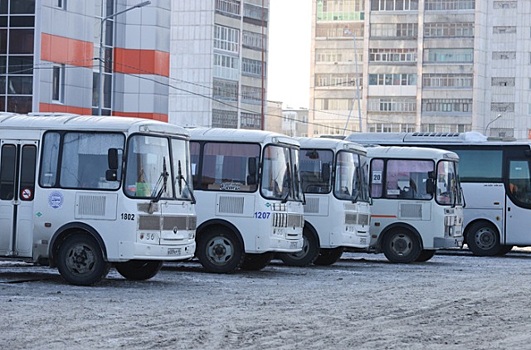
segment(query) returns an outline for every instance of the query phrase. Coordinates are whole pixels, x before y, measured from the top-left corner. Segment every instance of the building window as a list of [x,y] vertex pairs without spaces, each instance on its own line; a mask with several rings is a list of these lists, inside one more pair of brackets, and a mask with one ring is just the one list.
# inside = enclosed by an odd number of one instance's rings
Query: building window
[[250,104],[261,104],[263,95],[262,93],[262,89],[263,88],[250,86],[242,85],[242,102]]
[[364,19],[364,0],[344,0],[340,1],[334,0],[319,0],[317,3],[317,21],[358,21]]
[[57,7],[61,9],[66,10],[66,4],[67,0],[56,0],[57,2]]
[[396,49],[369,49],[369,62],[392,63],[402,62],[405,63],[413,63],[417,61],[417,49],[394,48]]
[[230,111],[214,109],[212,111],[212,127],[229,128],[237,128],[238,124],[238,113],[235,111]]
[[505,102],[496,102],[491,103],[491,111],[496,112],[514,112],[515,108],[515,103]]
[[397,74],[385,73],[383,74],[369,74],[369,85],[396,85],[409,86],[417,84],[417,74],[407,74],[405,73],[401,74]]
[[427,112],[431,112],[454,113],[456,112],[461,113],[470,113],[472,110],[472,99],[422,99],[422,111]]
[[475,9],[475,0],[426,0],[425,5],[425,10],[430,11],[430,10],[435,11],[458,10],[471,10]]
[[213,98],[217,100],[232,101],[238,101],[238,81],[233,81],[218,79],[215,78],[213,81]]
[[226,51],[237,54],[239,53],[239,46],[240,48],[239,42],[240,34],[238,29],[217,25],[215,26],[214,41],[214,48]]
[[[315,86],[318,87],[352,87],[356,86],[356,75],[352,73],[345,73],[341,74],[315,74]],[[361,74],[358,74],[358,86],[363,86]]]
[[241,115],[241,128],[248,129],[255,129],[260,130],[261,128],[261,115],[256,113],[248,113],[242,112]]
[[474,23],[451,23],[445,22],[443,23],[426,23],[424,26],[424,37],[474,37]]
[[244,2],[243,11],[243,17],[245,22],[260,26],[267,27],[268,16],[268,9],[264,7],[252,5]]
[[370,29],[371,31],[371,37],[378,38],[400,38],[404,39],[409,38],[416,38],[418,35],[418,23],[399,23],[395,24],[385,23],[376,23],[371,25]]
[[64,99],[65,71],[65,65],[54,65],[52,69],[53,74],[52,81],[52,101],[62,103],[64,103]]
[[491,79],[491,86],[514,87],[515,85],[515,78],[509,77],[494,77],[492,78]]
[[516,9],[517,7],[517,1],[494,1],[493,6],[494,9]]
[[447,74],[429,73],[427,74],[423,74],[422,81],[423,79],[423,87],[428,88],[473,88],[473,74]]
[[224,14],[235,15],[239,16],[240,14],[240,7],[241,9],[240,1],[232,0],[216,0],[215,5],[215,7],[216,11]]
[[514,51],[495,51],[497,52],[492,52],[492,59],[495,60],[509,60],[516,59],[516,52]]
[[258,60],[254,60],[246,58],[242,58],[242,73],[243,75],[247,75],[259,77],[264,73],[265,76],[265,72],[262,72],[262,66],[266,66],[265,65],[262,61]]
[[516,26],[494,26],[493,29],[493,34],[505,34],[516,33]]
[[473,49],[442,49],[424,49],[424,58],[426,62],[431,63],[473,63]]
[[247,48],[258,50],[262,50],[266,48],[267,47],[267,43],[266,36],[262,34],[244,30],[243,32],[242,39],[242,46],[246,47]]
[[411,113],[416,111],[416,98],[398,98],[400,97],[392,98],[386,98],[383,97],[379,98],[370,98],[368,101],[368,111],[373,112],[386,112],[407,113]]
[[371,11],[401,11],[418,10],[418,6],[419,0],[371,0]]

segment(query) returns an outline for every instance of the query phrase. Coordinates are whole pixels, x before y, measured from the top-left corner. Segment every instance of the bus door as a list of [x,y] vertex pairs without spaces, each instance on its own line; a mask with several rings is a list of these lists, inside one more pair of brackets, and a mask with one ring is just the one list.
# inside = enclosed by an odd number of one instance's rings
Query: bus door
[[33,204],[35,188],[36,165],[38,142],[21,140],[1,140],[0,145],[0,255],[7,256],[32,257],[33,217]]
[[[506,240],[505,244],[516,245],[520,244],[528,246],[531,242],[531,235],[528,230],[531,225],[531,162],[529,158],[513,158],[508,160],[508,180],[506,184]],[[502,238],[502,244],[504,243]]]

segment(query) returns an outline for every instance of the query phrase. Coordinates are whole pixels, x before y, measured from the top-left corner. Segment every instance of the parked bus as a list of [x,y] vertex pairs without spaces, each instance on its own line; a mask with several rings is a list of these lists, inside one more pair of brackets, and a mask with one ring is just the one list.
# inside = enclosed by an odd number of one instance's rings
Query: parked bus
[[367,155],[370,160],[370,190],[372,202],[371,211],[371,247],[376,253],[383,252],[389,261],[399,263],[422,262],[431,259],[437,249],[461,247],[463,240],[462,232],[463,214],[463,206],[458,173],[458,156],[453,152],[434,149],[410,147],[367,147]]
[[492,140],[476,132],[466,133],[362,133],[349,135],[349,139],[366,144],[375,144],[405,146],[434,147],[450,150],[458,154],[460,158],[460,176],[466,203],[464,214],[464,241],[472,253],[479,256],[488,256],[503,255],[510,251],[513,246],[531,246],[531,235],[528,230],[531,223],[531,144],[527,142]]
[[31,261],[57,267],[62,277],[69,283],[79,285],[91,285],[105,277],[111,265],[126,279],[143,280],[153,277],[159,270],[163,261],[190,259],[194,256],[196,216],[191,193],[184,184],[190,178],[189,139],[187,131],[177,126],[145,119],[67,115],[17,115],[3,114],[0,118],[0,256]]
[[250,270],[260,270],[269,263],[275,252],[293,253],[301,250],[303,245],[303,195],[300,182],[298,153],[299,149],[299,142],[292,138],[276,133],[253,130],[209,128],[190,129],[191,140],[190,144],[195,197],[197,198],[197,215],[198,219],[196,256],[207,271],[218,273],[229,273],[239,268]]
[[370,212],[368,182],[368,165],[365,148],[355,143],[339,140],[319,138],[297,138],[301,145],[299,156],[302,187],[305,195],[304,216],[305,221],[303,233],[304,243],[302,251],[295,253],[284,253],[277,256],[286,264],[296,266],[306,266],[313,263],[317,265],[330,265],[336,262],[341,256],[345,248],[355,248],[365,250],[369,247],[370,240],[369,231]]

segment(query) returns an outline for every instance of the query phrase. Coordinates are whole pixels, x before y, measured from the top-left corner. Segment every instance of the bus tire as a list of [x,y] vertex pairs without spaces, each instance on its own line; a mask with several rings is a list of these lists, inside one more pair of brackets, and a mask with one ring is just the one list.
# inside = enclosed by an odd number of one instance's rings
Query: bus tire
[[147,280],[155,276],[160,270],[163,264],[162,261],[136,260],[133,260],[125,262],[119,263],[115,263],[114,266],[120,275],[129,280],[137,280],[135,281]]
[[226,227],[220,226],[206,228],[197,238],[196,255],[202,265],[208,272],[217,273],[232,273],[241,265],[244,256],[243,245],[238,238],[236,234]]
[[270,262],[274,256],[274,252],[268,252],[260,254],[245,254],[243,261],[240,266],[241,269],[251,271],[257,271],[261,270],[267,266]]
[[382,246],[382,250],[387,259],[391,262],[396,263],[410,263],[416,261],[420,256],[422,249],[421,244],[413,232],[405,228],[395,227],[385,235]]
[[416,262],[425,262],[429,260],[434,256],[436,251],[434,250],[422,250],[419,256],[415,261]]
[[477,256],[495,256],[500,252],[501,248],[500,239],[498,231],[491,223],[484,221],[480,221],[471,225],[466,234],[466,242],[470,251]]
[[63,279],[67,282],[74,285],[88,286],[99,282],[107,275],[110,265],[105,261],[100,247],[96,241],[90,236],[86,234],[81,234],[77,233],[69,236],[59,245],[57,260],[57,267]]
[[319,255],[317,257],[314,262],[315,265],[322,266],[328,266],[333,264],[337,262],[341,257],[344,251],[344,247],[336,247],[338,248],[326,249],[320,249]]
[[305,227],[303,230],[303,246],[301,251],[293,253],[281,253],[277,254],[278,258],[282,260],[286,265],[292,266],[303,267],[308,266],[313,263],[318,256],[319,252],[319,243],[317,238],[315,234],[309,229]]

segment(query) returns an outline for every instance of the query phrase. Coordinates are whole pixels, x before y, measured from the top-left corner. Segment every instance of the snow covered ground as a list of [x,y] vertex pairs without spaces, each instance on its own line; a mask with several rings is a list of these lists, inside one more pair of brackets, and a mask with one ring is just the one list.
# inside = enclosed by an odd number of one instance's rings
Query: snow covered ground
[[527,253],[511,253],[504,257],[484,258],[463,254],[457,255],[437,254],[430,262],[406,265],[391,264],[381,255],[346,253],[338,263],[328,267],[297,268],[284,266],[276,260],[262,271],[221,275],[205,273],[197,262],[167,264],[152,280],[141,282],[126,281],[112,269],[107,279],[95,287],[80,287],[65,284],[55,269],[0,262],[0,345],[7,349],[332,349],[531,349],[531,313],[529,309],[531,290],[531,255]]

